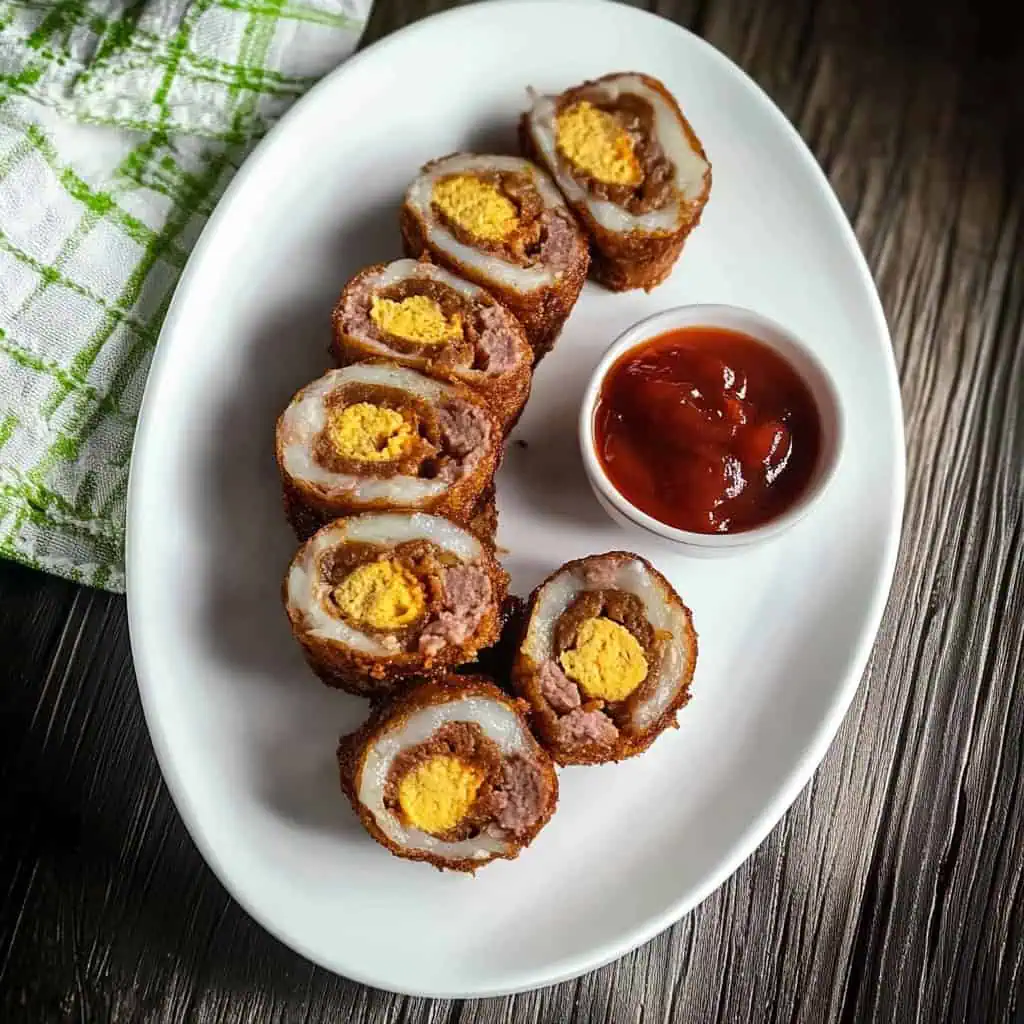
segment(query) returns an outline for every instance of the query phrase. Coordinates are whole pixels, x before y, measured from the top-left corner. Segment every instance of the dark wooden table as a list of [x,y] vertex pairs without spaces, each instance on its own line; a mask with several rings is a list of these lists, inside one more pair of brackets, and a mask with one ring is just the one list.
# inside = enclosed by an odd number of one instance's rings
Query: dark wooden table
[[[474,1003],[429,1002],[372,991],[314,968],[263,932],[231,901],[197,855],[163,787],[141,714],[130,657],[124,599],[0,565],[0,1021],[403,1022],[526,1022],[795,1021],[987,1021],[1024,1019],[1024,686],[1024,143],[1024,48],[1008,13],[973,0],[668,0],[647,5],[703,34],[750,72],[793,120],[827,171],[867,253],[891,322],[906,414],[909,466],[905,535],[893,593],[865,678],[832,750],[788,815],[729,883],[668,932],[609,968],[542,992]],[[378,0],[370,40],[445,4],[432,0]]]

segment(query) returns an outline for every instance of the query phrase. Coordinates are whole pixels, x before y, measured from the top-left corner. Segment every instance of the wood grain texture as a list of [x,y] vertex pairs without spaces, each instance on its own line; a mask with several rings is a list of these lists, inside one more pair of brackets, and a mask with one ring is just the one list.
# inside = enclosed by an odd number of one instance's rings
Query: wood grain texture
[[[160,781],[135,692],[123,601],[4,564],[0,577],[0,1021],[290,1022],[351,1021],[361,1024],[565,1024],[715,1021],[1005,1021],[1024,1019],[1024,699],[1024,363],[1024,103],[1022,38],[996,4],[884,0],[660,0],[647,6],[700,32],[749,71],[791,117],[829,175],[868,255],[892,327],[906,413],[909,471],[905,537],[892,596],[863,684],[825,762],[783,821],[729,882],[675,927],[617,963],[582,979],[536,993],[471,1003],[429,1002],[371,991],[312,967],[264,933],[229,899],[197,855]],[[377,0],[370,38],[449,4],[435,0]]]

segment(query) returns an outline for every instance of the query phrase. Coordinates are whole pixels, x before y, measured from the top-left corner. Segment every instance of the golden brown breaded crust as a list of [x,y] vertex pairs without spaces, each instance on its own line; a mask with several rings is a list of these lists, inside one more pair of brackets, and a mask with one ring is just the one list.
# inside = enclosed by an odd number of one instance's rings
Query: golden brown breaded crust
[[552,348],[575,304],[586,279],[590,263],[590,253],[582,234],[577,255],[554,285],[524,293],[501,287],[471,267],[463,264],[430,242],[424,225],[412,209],[404,204],[399,217],[405,254],[416,259],[426,254],[437,264],[488,290],[500,302],[513,313],[523,326],[534,353],[534,366]]
[[625,237],[609,233],[596,224],[589,226],[595,241],[591,266],[592,278],[609,290],[618,292],[636,289],[652,290],[669,276],[684,247],[689,234],[700,220],[699,212],[697,217],[677,233],[666,237],[638,236],[645,244],[632,248],[641,250],[634,256],[618,243]]
[[[519,419],[530,393],[532,381],[532,348],[522,324],[511,310],[507,310],[511,315],[511,326],[515,329],[517,355],[522,354],[515,367],[503,373],[490,375],[448,366],[426,356],[389,350],[388,359],[396,364],[409,367],[433,378],[466,386],[482,397],[502,426],[503,433],[507,434]],[[381,351],[362,339],[346,332],[341,314],[350,291],[360,287],[365,278],[381,272],[387,264],[376,264],[363,270],[346,285],[332,313],[333,342],[332,349],[339,365],[345,366],[353,363],[381,358]],[[491,296],[495,303],[502,304]]]
[[496,489],[493,479],[481,496],[480,501],[470,520],[467,524],[467,528],[490,545],[494,544],[498,526],[498,512],[496,502]]
[[322,527],[333,521],[337,516],[315,508],[305,503],[300,495],[284,476],[282,471],[282,499],[286,519],[300,541],[306,541]]
[[[450,386],[458,392],[457,397],[471,403],[490,421],[491,427],[487,450],[469,473],[453,483],[451,487],[427,504],[416,507],[406,507],[390,503],[386,500],[356,503],[346,496],[325,494],[320,487],[291,477],[285,469],[283,447],[280,428],[276,431],[275,448],[276,459],[282,482],[283,500],[286,517],[300,540],[306,540],[322,525],[344,516],[376,511],[417,511],[442,516],[460,525],[467,525],[476,513],[484,493],[491,484],[503,454],[503,428],[481,397],[461,383],[451,381]],[[387,362],[383,360],[365,360],[364,362]]]
[[[675,232],[652,234],[637,231],[626,234],[611,232],[595,221],[585,203],[574,203],[567,200],[591,241],[591,277],[613,292],[642,288],[648,292],[666,279],[679,256],[691,231],[698,225],[713,183],[709,160],[703,190],[698,199],[689,204],[688,215]],[[707,156],[700,141],[681,111],[675,98],[659,79],[639,73],[630,72],[643,80],[648,87],[660,93],[669,103],[691,145],[707,162]],[[523,113],[519,123],[520,148],[525,157],[545,167],[545,162],[530,133],[528,113]],[[613,73],[577,86],[571,91],[597,85],[622,73]],[[548,168],[554,177],[555,168]]]
[[503,603],[500,614],[501,624],[501,634],[497,642],[490,647],[481,650],[474,661],[462,666],[457,670],[460,674],[471,675],[482,674],[494,680],[507,693],[512,693],[510,681],[512,668],[522,631],[522,620],[525,613],[526,603],[523,599],[515,595],[508,595]]
[[[620,761],[644,753],[665,729],[678,727],[677,713],[690,699],[690,687],[695,669],[698,651],[698,638],[693,626],[691,613],[667,579],[642,557],[630,552],[613,551],[567,562],[550,575],[532,592],[523,618],[512,669],[512,690],[531,705],[530,720],[535,733],[557,762],[562,765],[600,764]],[[638,560],[666,590],[683,611],[689,642],[686,646],[687,660],[682,672],[683,683],[672,702],[655,722],[640,734],[628,734],[619,728],[617,741],[612,748],[596,745],[566,749],[558,742],[554,728],[559,718],[542,694],[538,677],[539,665],[522,652],[521,645],[526,636],[540,593],[557,575],[583,567],[590,559],[618,556],[624,560]]]
[[[491,581],[491,599],[473,635],[461,644],[447,644],[434,655],[406,650],[385,658],[358,651],[332,640],[314,636],[305,630],[301,611],[293,611],[288,604],[288,571],[282,585],[282,597],[292,630],[312,671],[327,685],[359,696],[376,697],[396,692],[408,685],[409,677],[432,678],[473,660],[480,650],[492,646],[499,639],[504,621],[502,610],[507,593],[509,577],[494,555],[492,544],[482,537],[483,557],[477,562]],[[301,546],[292,561],[301,557]]]
[[[321,528],[340,517],[333,514],[319,511],[304,503],[293,487],[286,482],[283,485],[283,504],[286,518],[300,541],[306,541]],[[496,502],[496,490],[493,480],[486,486],[465,524],[466,528],[490,544],[494,544],[498,526],[498,512]]]
[[[378,703],[367,721],[354,733],[341,737],[337,752],[341,787],[370,836],[396,856],[411,860],[428,862],[438,868],[472,873],[495,859],[515,859],[534,839],[551,818],[557,806],[558,781],[554,763],[530,733],[525,702],[511,698],[484,676],[446,675],[436,680],[424,682],[391,699]],[[424,707],[470,696],[497,701],[512,710],[523,724],[531,762],[540,768],[547,784],[547,800],[536,822],[524,837],[508,840],[511,848],[507,854],[495,854],[487,859],[444,860],[426,852],[406,850],[390,840],[378,826],[372,814],[358,799],[356,783],[370,746],[391,729],[402,725],[411,714]]]

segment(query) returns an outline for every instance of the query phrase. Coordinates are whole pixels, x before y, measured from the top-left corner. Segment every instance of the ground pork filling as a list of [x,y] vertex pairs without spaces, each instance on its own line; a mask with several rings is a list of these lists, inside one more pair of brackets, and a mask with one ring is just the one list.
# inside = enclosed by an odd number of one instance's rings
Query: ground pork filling
[[492,583],[487,574],[477,567],[460,565],[445,569],[442,581],[442,604],[435,618],[426,624],[419,637],[418,648],[425,655],[435,655],[447,645],[464,643],[473,635],[493,597]]
[[427,540],[415,540],[389,547],[373,544],[349,542],[323,554],[319,566],[329,613],[366,634],[390,637],[395,650],[435,655],[448,644],[463,644],[473,636],[492,601],[493,587],[486,570],[479,565],[462,563],[453,555]]
[[356,383],[337,388],[325,397],[326,424],[313,441],[313,458],[324,468],[333,473],[377,477],[410,476],[454,482],[471,472],[483,456],[490,438],[491,426],[484,411],[457,397],[434,405],[406,391],[381,385]]
[[[345,332],[355,337],[379,343],[400,354],[428,358],[439,367],[472,370],[496,375],[513,369],[516,365],[515,324],[510,317],[493,299],[485,295],[474,301],[445,284],[427,277],[410,277],[383,288],[376,288],[372,276],[355,284],[346,295],[342,312],[342,322]],[[439,315],[448,325],[458,324],[458,333],[441,341],[423,341],[384,330],[373,314],[376,303],[379,310],[382,302],[399,304],[416,296],[436,305]]]
[[[560,618],[555,627],[553,657],[541,663],[536,676],[541,694],[556,717],[554,732],[557,743],[567,749],[582,747],[610,747],[618,740],[620,729],[627,728],[633,707],[656,686],[656,672],[651,670],[660,663],[664,640],[658,637],[645,616],[642,601],[634,594],[608,588],[581,592]],[[597,585],[605,582],[598,573]]]
[[[515,210],[515,219],[501,238],[486,238],[470,232],[435,201],[432,205],[432,213],[458,241],[479,250],[493,253],[507,262],[528,268],[538,266],[559,268],[570,265],[578,256],[579,242],[578,230],[568,211],[546,206],[530,176],[521,172],[474,172],[471,176],[494,188]],[[440,179],[438,183],[467,175],[459,174]]]
[[521,755],[506,756],[483,732],[478,723],[452,722],[438,729],[428,740],[396,755],[384,789],[384,806],[408,827],[416,827],[444,841],[455,842],[472,838],[485,831],[496,838],[523,837],[534,827],[549,799],[548,781],[535,763]]
[[660,209],[673,200],[676,194],[674,180],[675,168],[664,152],[654,132],[654,111],[648,102],[634,95],[626,94],[611,102],[606,99],[603,90],[590,87],[585,87],[565,93],[556,107],[556,124],[559,117],[583,102],[612,117],[629,141],[629,145],[638,168],[638,182],[626,184],[615,184],[597,179],[567,157],[559,147],[563,168],[594,198],[611,202],[632,214],[639,215]]

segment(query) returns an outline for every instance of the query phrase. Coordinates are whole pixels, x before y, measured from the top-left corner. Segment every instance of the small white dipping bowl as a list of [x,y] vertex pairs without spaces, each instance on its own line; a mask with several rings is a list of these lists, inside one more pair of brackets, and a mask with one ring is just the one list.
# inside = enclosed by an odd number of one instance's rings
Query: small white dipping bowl
[[[821,497],[837,470],[842,450],[844,427],[841,402],[833,379],[807,344],[777,323],[748,309],[725,305],[701,304],[671,308],[644,319],[626,330],[610,345],[590,378],[582,404],[579,422],[579,440],[586,474],[598,501],[615,522],[630,530],[641,531],[648,540],[655,539],[686,553],[697,555],[727,554],[776,537],[806,515]],[[733,533],[707,534],[688,531],[667,525],[636,507],[616,489],[604,470],[597,455],[595,437],[595,414],[605,376],[622,355],[672,330],[688,327],[707,327],[727,329],[749,335],[782,356],[804,381],[817,407],[821,426],[820,450],[816,466],[804,492],[786,511],[758,526]]]

